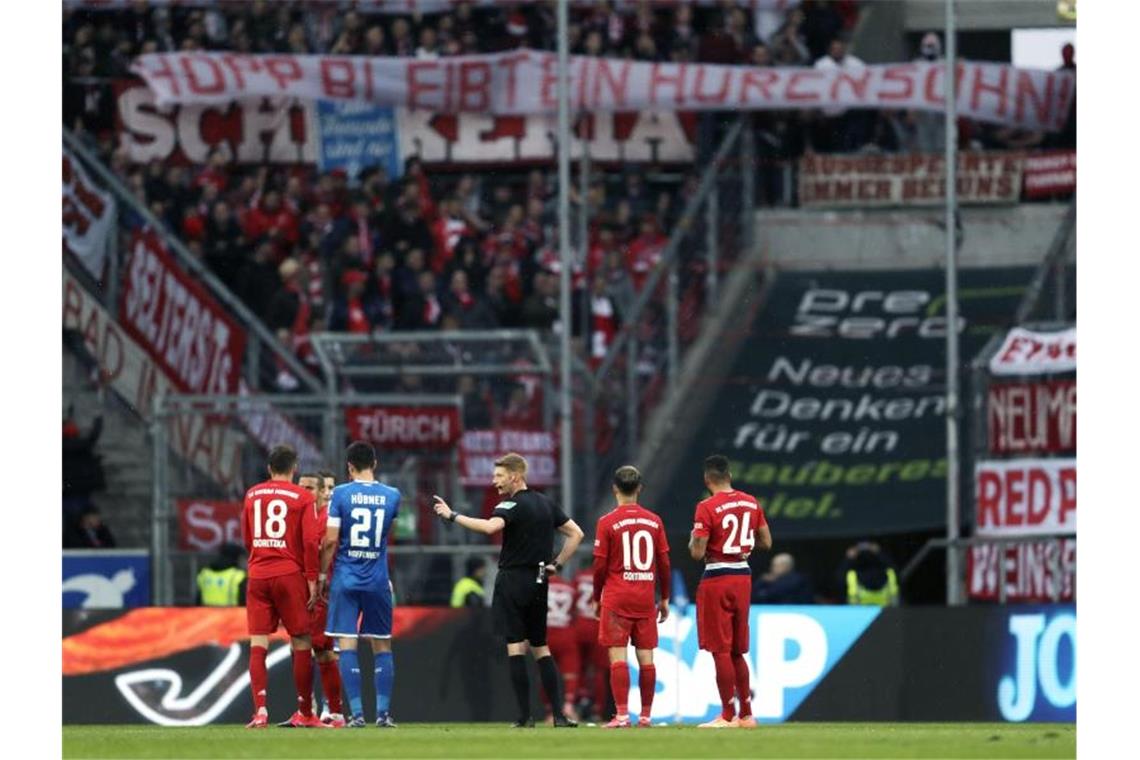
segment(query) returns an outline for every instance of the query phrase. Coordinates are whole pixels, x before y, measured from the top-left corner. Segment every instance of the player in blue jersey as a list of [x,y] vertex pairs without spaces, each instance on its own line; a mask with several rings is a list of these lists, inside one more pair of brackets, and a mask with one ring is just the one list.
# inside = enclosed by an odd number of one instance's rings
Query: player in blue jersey
[[[387,541],[401,498],[399,490],[375,480],[376,455],[372,445],[355,441],[348,448],[346,454],[349,482],[334,487],[328,509],[326,540],[321,552],[320,577],[322,591],[327,584],[329,598],[326,634],[337,638],[340,650],[339,665],[352,716],[347,725],[351,728],[365,727],[360,692],[361,674],[357,648],[358,637],[370,639],[374,658],[374,678],[377,702],[377,727],[396,727],[389,713],[394,674],[391,644],[393,605],[387,565]],[[335,566],[331,581],[327,574],[335,552]]]

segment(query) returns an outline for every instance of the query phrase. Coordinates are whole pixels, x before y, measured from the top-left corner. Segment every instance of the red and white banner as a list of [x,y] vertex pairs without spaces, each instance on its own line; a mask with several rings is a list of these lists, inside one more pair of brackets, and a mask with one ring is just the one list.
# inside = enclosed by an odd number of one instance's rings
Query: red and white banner
[[[164,160],[205,164],[212,149],[219,146],[232,163],[247,164],[276,163],[316,163],[319,138],[313,104],[278,98],[157,108],[153,91],[138,82],[116,82],[116,126],[120,146],[133,164]],[[554,161],[556,154],[556,123],[550,115],[498,116],[476,113],[446,115],[396,108],[400,161],[415,155],[428,164],[493,164]],[[598,162],[690,163],[694,158],[695,115],[670,110],[590,115],[573,135],[571,157],[580,157],[587,142],[591,160]]]
[[1068,538],[1057,540],[1008,545],[1004,550],[996,545],[972,546],[967,555],[968,592],[971,599],[995,601],[1000,599],[1000,583],[1004,578],[1007,602],[1052,602],[1056,593],[1058,601],[1073,601],[1076,588],[1076,538]]
[[[939,205],[943,203],[945,187],[945,161],[943,156],[916,154],[887,156],[833,155],[813,154],[800,159],[799,184],[800,204],[805,207],[853,207]],[[957,175],[958,202],[965,204],[1000,203],[1016,203],[1020,198],[1023,157],[1021,153],[978,152],[958,154]]]
[[993,384],[987,390],[989,439],[990,453],[1001,455],[1012,454],[1019,455],[1067,452],[1074,452],[1076,448],[1077,389],[1075,380]]
[[1019,536],[1076,533],[1077,484],[1075,459],[1018,459],[1007,461],[985,461],[977,463],[975,471],[976,515],[975,535],[986,537]]
[[538,486],[556,485],[559,481],[557,437],[552,433],[543,431],[501,429],[497,430],[466,431],[460,441],[460,482],[466,486],[486,486],[490,485],[496,459],[509,452],[519,453],[528,462],[527,483]]
[[[166,370],[116,322],[113,316],[65,269],[63,273],[62,327],[80,332],[88,352],[98,364],[101,380],[145,420],[152,420],[154,396],[171,394],[183,389],[172,381]],[[167,433],[171,449],[223,488],[240,490],[242,438],[216,417],[193,414],[172,417]]]
[[232,394],[237,392],[244,355],[246,337],[244,331],[216,302],[197,280],[183,272],[153,232],[136,233],[132,242],[120,304],[119,317],[125,331],[142,344],[165,370],[177,387],[183,392]]
[[80,161],[64,148],[62,158],[62,204],[63,244],[97,280],[102,276],[110,236],[114,234],[115,216],[114,197],[91,182]]
[[[510,116],[470,113],[447,115],[401,108],[396,110],[401,160],[416,155],[426,163],[461,164],[497,164],[520,162],[550,162],[556,158],[556,121],[549,115]],[[696,125],[695,114],[666,110],[626,113],[595,113],[588,116],[583,125],[572,131],[571,158],[583,155],[583,143],[588,144],[590,161],[621,163],[645,162],[658,163],[688,163],[693,160]]]
[[375,407],[348,407],[345,412],[345,422],[348,435],[355,440],[362,440],[388,448],[405,449],[444,449],[452,447],[459,440],[461,433],[461,420],[458,406],[379,406]]
[[[557,110],[555,54],[524,49],[499,54],[463,56],[430,60],[387,57],[302,55],[250,55],[222,52],[151,53],[138,57],[130,67],[155,93],[159,104],[224,104],[232,100],[269,97],[355,101],[442,113],[472,112],[496,115],[554,114]],[[856,70],[679,63],[658,63],[578,56],[570,58],[570,98],[573,111],[610,112],[653,110],[737,110],[847,108],[943,110],[943,64],[926,62],[872,65]],[[1036,129],[1059,129],[1066,121],[1076,82],[1072,72],[1017,69],[1005,64],[962,62],[958,67],[958,112],[964,118]]]
[[1075,327],[1055,332],[1043,333],[1016,327],[1010,330],[999,349],[990,360],[990,372],[996,375],[1035,375],[1071,372],[1076,370],[1076,345],[1077,335]]
[[167,108],[157,108],[152,90],[137,82],[119,81],[114,84],[116,124],[120,144],[130,161],[137,163],[171,159],[199,164],[205,164],[214,146],[223,146],[223,152],[233,163],[315,163],[317,154],[317,139],[313,104],[275,97],[208,105],[188,104]]
[[228,501],[180,499],[175,502],[178,524],[177,546],[179,550],[205,552],[218,550],[224,543],[242,544],[240,522],[242,503],[237,501]]
[[1024,171],[1024,195],[1026,199],[1032,199],[1073,192],[1076,188],[1076,151],[1057,151],[1026,156]]

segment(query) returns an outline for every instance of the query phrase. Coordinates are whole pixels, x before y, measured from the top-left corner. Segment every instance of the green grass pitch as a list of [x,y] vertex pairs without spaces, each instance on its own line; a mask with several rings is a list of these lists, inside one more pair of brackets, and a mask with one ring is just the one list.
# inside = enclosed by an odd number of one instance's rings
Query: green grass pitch
[[356,730],[284,729],[247,730],[236,726],[173,728],[141,726],[67,726],[63,728],[63,758],[332,758],[660,758],[1020,758],[1075,758],[1076,729],[1072,724],[1033,724],[791,723],[754,729],[700,730],[687,725],[610,731],[591,727],[556,731],[544,725],[529,731],[488,724],[405,724],[391,731],[371,727]]

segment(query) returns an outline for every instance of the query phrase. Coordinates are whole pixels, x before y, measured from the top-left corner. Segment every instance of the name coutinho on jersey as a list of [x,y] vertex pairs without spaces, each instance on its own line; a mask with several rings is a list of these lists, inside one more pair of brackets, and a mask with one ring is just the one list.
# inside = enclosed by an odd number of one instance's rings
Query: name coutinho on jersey
[[645,572],[629,571],[624,571],[622,576],[624,581],[654,581],[655,577],[652,571]]

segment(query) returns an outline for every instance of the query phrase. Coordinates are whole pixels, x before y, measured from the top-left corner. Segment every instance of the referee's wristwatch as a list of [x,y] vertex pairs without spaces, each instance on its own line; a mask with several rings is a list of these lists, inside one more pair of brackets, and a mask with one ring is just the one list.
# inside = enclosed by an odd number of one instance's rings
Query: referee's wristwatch
[[452,511],[447,520],[452,523],[455,523],[459,515],[459,512]]
[[555,568],[557,572],[559,572],[563,569],[563,565],[559,562],[557,561],[553,561],[552,564]]

